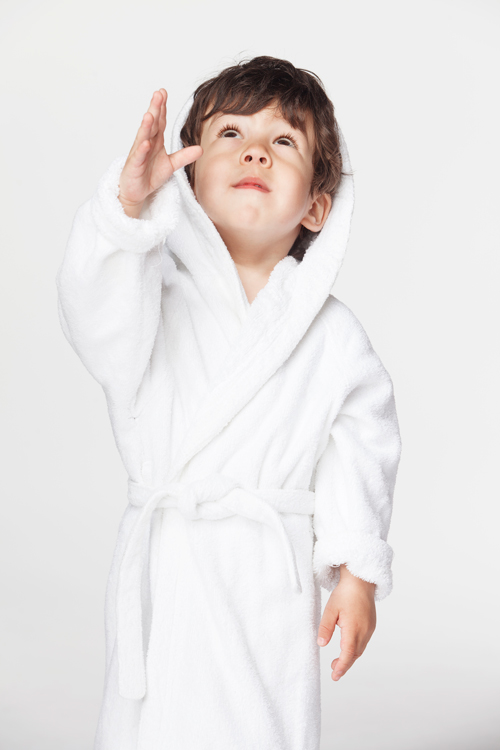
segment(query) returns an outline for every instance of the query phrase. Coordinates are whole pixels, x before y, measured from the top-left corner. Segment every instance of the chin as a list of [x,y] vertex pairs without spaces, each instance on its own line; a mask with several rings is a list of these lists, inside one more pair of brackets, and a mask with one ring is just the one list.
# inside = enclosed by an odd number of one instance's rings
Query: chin
[[230,225],[235,227],[239,226],[247,228],[254,228],[263,227],[266,222],[265,212],[263,216],[262,206],[249,205],[243,206],[240,205],[235,207],[227,218]]
[[256,217],[247,217],[241,218],[239,217],[235,220],[234,218],[230,221],[213,222],[220,232],[235,233],[246,233],[250,232],[255,235],[263,234],[268,235],[270,230],[270,228],[265,224],[258,221]]

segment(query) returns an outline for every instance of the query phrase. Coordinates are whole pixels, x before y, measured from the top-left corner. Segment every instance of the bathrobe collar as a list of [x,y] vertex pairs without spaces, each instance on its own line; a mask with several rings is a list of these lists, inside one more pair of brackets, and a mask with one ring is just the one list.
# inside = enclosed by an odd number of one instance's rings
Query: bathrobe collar
[[[198,202],[188,181],[185,169],[181,168],[172,174],[180,193],[181,213],[189,225],[189,241],[176,244],[175,252],[202,291],[229,337],[236,326],[238,331],[230,349],[199,408],[194,422],[187,431],[179,447],[170,473],[172,477],[180,473],[189,460],[207,445],[253,397],[294,351],[327,300],[343,261],[349,236],[354,202],[353,175],[343,175],[326,222],[306,251],[301,263],[289,255],[276,264],[266,284],[250,305],[234,262],[215,226]],[[179,134],[194,100],[192,95],[181,110],[174,124],[171,145],[171,154],[183,147]],[[350,159],[343,136],[340,131],[340,142],[344,172],[351,172]]]

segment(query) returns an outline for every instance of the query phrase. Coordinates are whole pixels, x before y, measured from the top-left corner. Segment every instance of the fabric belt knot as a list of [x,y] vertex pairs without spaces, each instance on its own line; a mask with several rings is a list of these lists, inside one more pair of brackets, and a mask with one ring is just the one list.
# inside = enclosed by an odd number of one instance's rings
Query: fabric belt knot
[[178,483],[172,482],[160,487],[151,487],[128,480],[128,497],[130,504],[142,508],[131,531],[119,568],[117,595],[117,643],[119,692],[122,697],[135,700],[143,698],[146,693],[146,675],[143,640],[143,625],[141,587],[143,570],[148,553],[151,518],[154,511],[160,508],[176,508],[188,520],[216,520],[238,515],[266,524],[275,529],[281,541],[293,590],[300,594],[302,590],[294,550],[279,513],[290,513],[313,514],[315,495],[313,491],[298,489],[271,489],[245,488],[240,482],[221,474],[214,474],[189,482]]

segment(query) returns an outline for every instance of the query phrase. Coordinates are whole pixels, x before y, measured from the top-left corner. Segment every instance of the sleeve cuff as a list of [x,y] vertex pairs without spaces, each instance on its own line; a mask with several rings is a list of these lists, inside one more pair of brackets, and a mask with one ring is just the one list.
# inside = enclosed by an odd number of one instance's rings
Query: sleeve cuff
[[180,197],[178,188],[172,176],[147,199],[141,213],[141,218],[137,219],[127,216],[118,198],[120,176],[128,155],[122,155],[114,160],[100,179],[97,189],[91,200],[92,215],[100,232],[107,240],[120,249],[137,253],[144,253],[162,243],[175,226],[179,216]]
[[387,542],[376,536],[368,534],[351,533],[338,542],[319,540],[315,542],[313,557],[313,569],[317,579],[324,588],[331,592],[338,585],[340,578],[340,565],[344,563],[352,574],[366,581],[376,583],[374,595],[375,601],[380,601],[385,598],[391,593],[393,585],[391,566],[394,554],[393,550]]

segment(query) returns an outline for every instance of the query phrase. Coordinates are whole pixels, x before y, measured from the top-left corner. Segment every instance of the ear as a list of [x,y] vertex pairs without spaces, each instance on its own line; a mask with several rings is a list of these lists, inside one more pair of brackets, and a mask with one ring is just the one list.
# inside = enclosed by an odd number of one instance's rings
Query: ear
[[324,193],[318,196],[313,200],[309,209],[303,219],[301,224],[311,231],[316,232],[320,231],[326,221],[330,211],[332,203],[331,195]]

